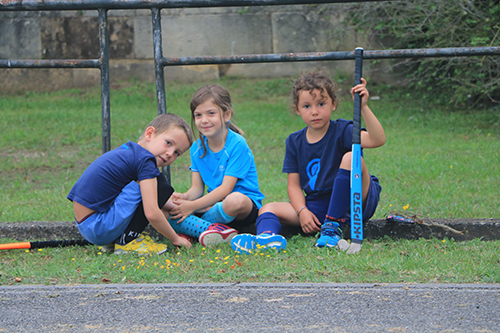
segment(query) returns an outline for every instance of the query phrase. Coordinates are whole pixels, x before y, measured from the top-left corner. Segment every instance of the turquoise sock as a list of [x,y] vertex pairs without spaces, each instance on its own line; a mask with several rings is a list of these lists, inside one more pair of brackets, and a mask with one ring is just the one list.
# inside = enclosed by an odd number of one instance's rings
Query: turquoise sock
[[222,202],[218,202],[211,208],[206,212],[203,214],[201,218],[208,222],[213,223],[218,223],[227,224],[231,222],[236,218],[227,214],[226,213],[223,209],[223,204]]
[[169,222],[175,232],[197,238],[201,235],[201,233],[207,230],[211,223],[204,220],[194,215],[189,215],[185,220],[180,223],[177,223],[178,219],[169,219]]

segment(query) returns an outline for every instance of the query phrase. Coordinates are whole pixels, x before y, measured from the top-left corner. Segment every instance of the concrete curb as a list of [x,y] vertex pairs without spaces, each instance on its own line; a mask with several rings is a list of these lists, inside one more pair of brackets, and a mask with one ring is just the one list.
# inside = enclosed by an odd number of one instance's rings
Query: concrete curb
[[[495,219],[438,219],[432,220],[433,225],[400,223],[384,220],[371,220],[364,224],[364,238],[368,240],[382,238],[387,236],[394,239],[416,239],[423,238],[427,239],[434,238],[440,239],[447,238],[453,238],[457,241],[462,241],[475,239],[490,240],[500,240],[500,218]],[[74,222],[18,222],[16,223],[0,223],[0,239],[7,238],[19,241],[50,240],[81,239],[79,232]],[[292,228],[283,228],[283,235],[288,236],[298,233],[299,230]],[[146,229],[154,237],[163,237],[150,226]],[[256,232],[250,229],[248,230],[239,230],[242,232]],[[350,230],[345,230],[348,239],[349,238]],[[453,232],[455,230],[461,233]]]

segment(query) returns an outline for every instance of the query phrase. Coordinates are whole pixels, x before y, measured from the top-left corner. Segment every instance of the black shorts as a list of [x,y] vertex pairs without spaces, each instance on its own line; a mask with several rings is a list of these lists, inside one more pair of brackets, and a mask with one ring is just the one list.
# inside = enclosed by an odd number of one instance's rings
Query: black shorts
[[250,233],[255,234],[256,230],[256,228],[255,223],[258,216],[258,212],[259,210],[256,205],[255,202],[252,201],[253,206],[251,212],[243,219],[239,220],[235,220],[230,223],[227,224],[227,226],[235,229],[240,233]]

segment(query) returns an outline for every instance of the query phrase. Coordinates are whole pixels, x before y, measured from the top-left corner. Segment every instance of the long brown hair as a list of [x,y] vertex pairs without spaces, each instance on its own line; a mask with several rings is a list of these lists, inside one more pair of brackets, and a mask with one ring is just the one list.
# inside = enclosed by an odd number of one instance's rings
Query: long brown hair
[[[197,90],[191,99],[190,105],[191,113],[191,122],[192,128],[196,128],[194,112],[199,105],[211,99],[213,100],[214,104],[220,108],[222,112],[220,116],[222,120],[223,113],[230,111],[234,114],[234,110],[232,108],[231,100],[229,92],[223,87],[219,85],[205,85]],[[230,120],[230,121],[225,124],[228,129],[243,136],[244,132]],[[202,157],[206,155],[207,150],[203,139],[203,135],[198,131],[200,140],[204,150]]]

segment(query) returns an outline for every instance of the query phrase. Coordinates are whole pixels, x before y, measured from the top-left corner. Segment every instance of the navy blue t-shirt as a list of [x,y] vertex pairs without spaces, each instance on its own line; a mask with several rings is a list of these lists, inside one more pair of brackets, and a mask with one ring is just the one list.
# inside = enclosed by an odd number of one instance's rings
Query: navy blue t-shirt
[[334,181],[337,175],[343,155],[352,150],[352,142],[353,122],[342,119],[335,120],[337,121],[330,120],[330,124],[327,132],[321,140],[315,143],[308,143],[306,136],[307,127],[291,134],[286,141],[286,150],[282,173],[298,173],[300,178],[300,183],[301,187],[308,196],[317,196],[330,195],[332,191]]
[[141,181],[147,179],[155,178],[161,174],[157,166],[155,156],[150,152],[138,144],[130,141],[121,146],[102,155],[93,162],[84,172],[75,184],[67,197],[70,201],[75,201],[90,209],[100,212],[104,212],[108,210],[115,199],[121,192],[124,187],[132,181]]

